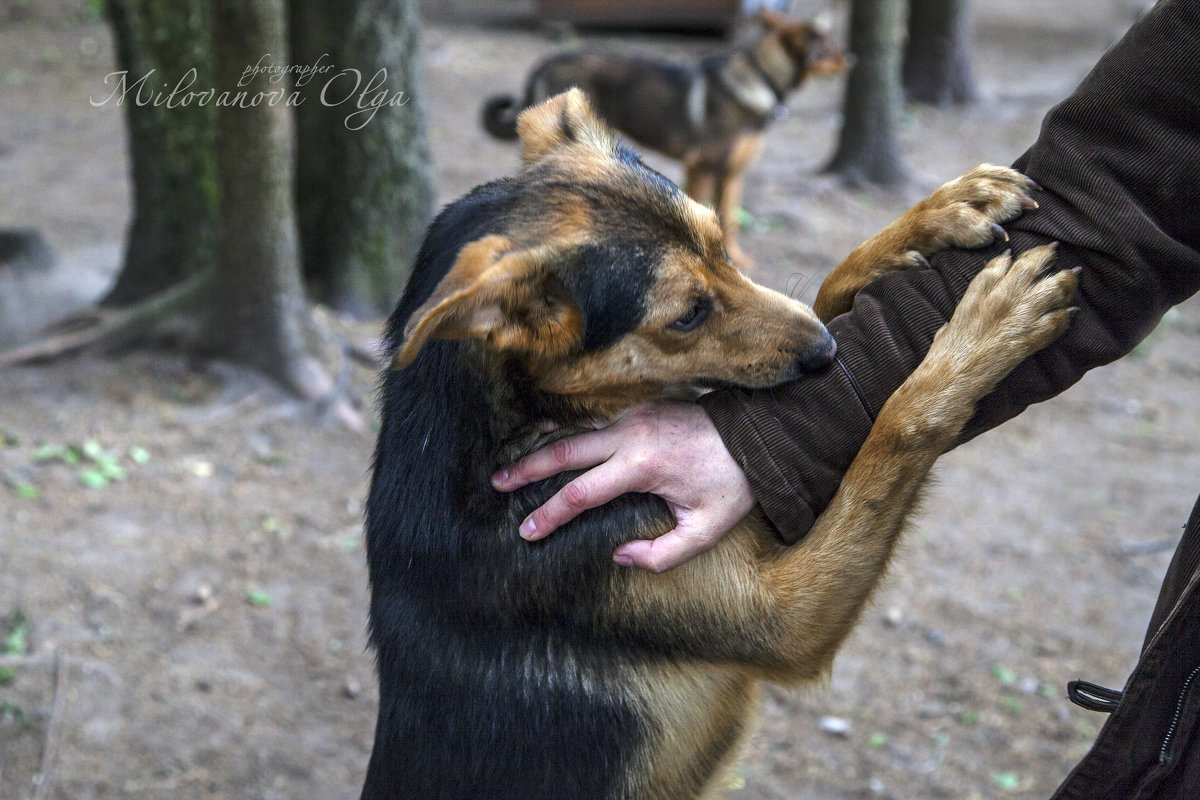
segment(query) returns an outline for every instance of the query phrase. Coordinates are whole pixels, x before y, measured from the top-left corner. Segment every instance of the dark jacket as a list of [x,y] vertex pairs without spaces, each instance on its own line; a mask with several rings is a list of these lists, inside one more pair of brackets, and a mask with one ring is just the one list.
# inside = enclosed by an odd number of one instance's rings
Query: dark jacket
[[[1069,98],[1048,113],[1037,141],[1014,165],[1040,184],[1039,209],[1008,224],[1014,253],[1053,240],[1060,242],[1059,266],[1082,266],[1078,315],[1064,338],[1018,367],[982,404],[962,435],[964,441],[1073,385],[1087,370],[1124,356],[1153,329],[1167,309],[1200,290],[1200,1],[1164,0],[1135,24],[1103,58]],[[859,293],[853,310],[829,324],[839,344],[838,364],[826,374],[763,392],[721,391],[701,399],[731,452],[743,467],[760,504],[784,541],[798,541],[830,500],[883,403],[923,358],[937,329],[946,322],[970,280],[999,249],[946,252],[932,259],[931,268],[887,275]],[[1192,515],[1164,585],[1140,661],[1095,746],[1055,795],[1061,798],[1200,798],[1200,685],[1200,509]]]

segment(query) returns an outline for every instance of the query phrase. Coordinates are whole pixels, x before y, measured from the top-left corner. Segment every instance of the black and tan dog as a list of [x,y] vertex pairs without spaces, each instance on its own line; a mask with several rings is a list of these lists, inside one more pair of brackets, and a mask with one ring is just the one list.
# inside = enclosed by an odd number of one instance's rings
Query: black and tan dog
[[761,35],[735,51],[686,66],[653,59],[598,52],[563,53],[540,62],[528,76],[522,103],[512,96],[496,96],[486,101],[482,113],[484,127],[497,138],[516,139],[515,121],[519,111],[575,86],[584,91],[604,121],[643,146],[683,162],[685,169],[684,189],[695,201],[713,204],[725,230],[726,248],[741,267],[751,264],[737,246],[737,220],[744,170],[760,153],[764,128],[783,113],[786,98],[810,76],[840,74],[847,62],[840,46],[817,26],[767,11],[760,13]]
[[[711,386],[768,387],[830,363],[835,346],[810,308],[749,281],[728,261],[716,217],[620,146],[576,90],[525,112],[518,122],[525,164],[518,176],[481,186],[446,208],[432,224],[387,333],[394,361],[383,385],[382,417],[367,512],[371,637],[378,659],[380,709],[364,799],[512,800],[630,798],[678,800],[716,794],[752,719],[759,680],[795,683],[825,672],[886,566],[906,514],[935,458],[947,448],[982,396],[1018,362],[1059,335],[1067,321],[1074,274],[1046,275],[1051,249],[995,259],[972,284],[954,318],[937,336],[923,364],[886,404],[833,502],[801,544],[783,548],[752,513],[708,553],[665,575],[620,568],[611,559],[617,544],[656,536],[674,525],[669,509],[653,495],[631,494],[576,519],[542,542],[525,542],[517,525],[571,476],[560,476],[502,495],[488,484],[492,472],[555,436],[607,419],[646,398],[690,395]],[[880,269],[913,266],[937,247],[991,242],[994,224],[1030,205],[1025,179],[1009,170],[986,166],[948,184],[854,253],[839,269],[823,304],[837,310]]]

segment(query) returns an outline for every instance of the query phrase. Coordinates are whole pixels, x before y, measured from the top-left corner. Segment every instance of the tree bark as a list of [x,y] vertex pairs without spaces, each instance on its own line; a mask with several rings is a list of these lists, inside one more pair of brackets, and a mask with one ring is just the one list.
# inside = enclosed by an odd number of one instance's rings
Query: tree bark
[[907,100],[941,107],[968,104],[977,101],[978,93],[971,65],[969,45],[968,0],[911,0],[902,72],[903,86]]
[[293,64],[329,67],[299,87],[304,101],[297,109],[297,198],[304,274],[312,297],[340,311],[363,316],[389,312],[399,296],[432,211],[433,198],[419,51],[419,14],[416,0],[291,1],[290,12]]
[[837,149],[826,171],[840,174],[849,184],[872,183],[896,186],[907,179],[907,171],[900,154],[896,131],[900,105],[900,43],[904,6],[903,0],[854,0],[851,7],[849,46],[856,60],[846,84],[843,124]]
[[[167,106],[138,100],[151,98],[154,92],[167,93],[194,73],[196,88],[212,85],[211,0],[109,0],[108,11],[115,35],[119,70],[125,71],[124,84],[130,90],[119,100],[124,107],[133,186],[133,221],[128,233],[122,271],[101,304],[119,307],[137,302],[212,266],[215,260],[218,194],[214,153],[215,109],[210,105]],[[111,78],[105,89],[117,90],[119,84]],[[144,76],[149,77],[135,88],[135,83]]]
[[294,168],[290,111],[283,102],[248,104],[260,93],[288,90],[287,83],[272,83],[266,73],[243,80],[244,67],[257,63],[265,54],[286,54],[284,0],[215,0],[214,35],[217,85],[222,90],[246,92],[247,103],[217,108],[217,173],[221,199],[219,222],[220,245],[209,316],[209,343],[217,353],[259,369],[305,398],[318,399],[332,391],[331,381],[308,354],[304,334],[306,306],[300,274],[293,196]]

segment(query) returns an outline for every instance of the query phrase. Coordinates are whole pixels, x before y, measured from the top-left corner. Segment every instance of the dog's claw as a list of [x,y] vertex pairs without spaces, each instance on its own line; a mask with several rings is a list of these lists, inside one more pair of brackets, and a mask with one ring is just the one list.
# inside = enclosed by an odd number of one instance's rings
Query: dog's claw
[[1005,229],[997,223],[991,223],[990,229],[995,239],[1007,242],[1009,237]]
[[909,250],[906,254],[906,258],[907,258],[911,267],[916,268],[928,268],[930,264],[926,257],[922,253],[917,250]]

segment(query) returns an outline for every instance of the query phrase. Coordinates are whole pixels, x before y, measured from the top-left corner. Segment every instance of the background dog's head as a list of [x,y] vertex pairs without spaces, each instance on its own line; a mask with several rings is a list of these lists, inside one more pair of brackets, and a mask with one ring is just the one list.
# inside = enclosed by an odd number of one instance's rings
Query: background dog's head
[[685,196],[673,183],[644,165],[594,114],[582,92],[572,89],[524,112],[518,122],[525,166],[518,176],[481,187],[446,209],[431,228],[394,328],[394,365],[406,369],[432,338],[476,340],[484,351],[519,367],[537,389],[564,396],[606,412],[645,399],[725,384],[747,387],[768,387],[830,363],[834,347],[832,338],[807,306],[750,281],[729,263],[716,214]]
[[819,19],[811,21],[798,20],[768,9],[762,9],[756,17],[763,32],[763,38],[759,48],[776,49],[795,66],[795,80],[793,85],[799,85],[807,77],[839,75],[846,71],[850,62],[842,47],[831,35],[827,23]]

